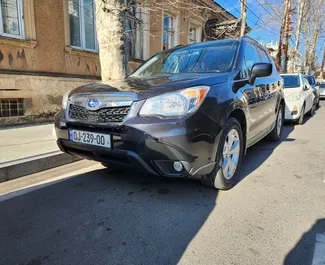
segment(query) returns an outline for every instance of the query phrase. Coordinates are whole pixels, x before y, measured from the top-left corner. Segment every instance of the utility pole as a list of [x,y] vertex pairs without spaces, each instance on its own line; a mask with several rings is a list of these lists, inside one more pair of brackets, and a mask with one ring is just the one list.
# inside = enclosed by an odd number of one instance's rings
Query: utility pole
[[289,7],[290,0],[285,0],[284,7],[285,7],[284,10],[283,19],[281,25],[279,41],[277,54],[276,57],[276,66],[278,70],[281,70],[281,63],[282,51],[283,41],[285,30],[287,14]]
[[245,36],[246,26],[247,9],[247,0],[240,0],[241,2],[241,25],[240,36],[241,38],[244,34]]
[[288,51],[289,45],[290,31],[291,13],[290,2],[289,2],[287,15],[286,22],[286,35],[285,44],[283,48],[284,62],[284,73],[287,73],[288,67]]

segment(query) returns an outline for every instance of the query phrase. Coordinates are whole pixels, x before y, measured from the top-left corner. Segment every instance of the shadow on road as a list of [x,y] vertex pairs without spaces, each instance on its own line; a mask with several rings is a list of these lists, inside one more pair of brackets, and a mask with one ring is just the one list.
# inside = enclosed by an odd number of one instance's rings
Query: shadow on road
[[296,140],[289,137],[290,133],[294,130],[294,124],[284,124],[282,134],[280,141],[273,141],[263,140],[257,143],[253,146],[248,149],[243,161],[240,177],[240,180],[242,180],[247,176],[253,172],[262,165],[278,146],[283,142],[291,142]]
[[[317,247],[316,244],[325,244],[325,219],[318,219],[314,224],[310,230],[303,234],[301,238],[294,248],[289,252],[284,261],[284,265],[304,265],[321,264],[325,264],[325,253],[321,253],[322,260],[317,260],[317,257],[319,257],[319,250],[317,250],[318,254],[314,253],[316,249],[315,246]],[[318,236],[323,235],[323,240]],[[313,264],[313,258],[315,259]],[[324,249],[324,247],[321,248]]]
[[132,173],[111,176],[104,169],[87,173],[20,196],[1,202],[0,207],[1,216],[0,221],[0,264],[38,265],[43,264],[139,264],[177,264],[185,251],[189,243],[198,232],[215,206],[217,194],[216,190],[205,188],[197,181],[173,181]]

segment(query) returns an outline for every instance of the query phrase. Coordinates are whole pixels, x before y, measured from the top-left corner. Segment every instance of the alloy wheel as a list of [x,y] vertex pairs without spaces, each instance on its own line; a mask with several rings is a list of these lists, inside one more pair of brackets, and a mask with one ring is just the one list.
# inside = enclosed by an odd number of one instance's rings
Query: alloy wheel
[[277,132],[278,136],[280,136],[282,128],[283,118],[282,112],[282,108],[280,108],[278,113],[277,122]]
[[240,140],[239,135],[236,129],[232,129],[228,134],[225,141],[223,149],[223,153],[222,168],[224,176],[227,180],[230,180],[234,175],[236,171],[239,160],[240,150]]

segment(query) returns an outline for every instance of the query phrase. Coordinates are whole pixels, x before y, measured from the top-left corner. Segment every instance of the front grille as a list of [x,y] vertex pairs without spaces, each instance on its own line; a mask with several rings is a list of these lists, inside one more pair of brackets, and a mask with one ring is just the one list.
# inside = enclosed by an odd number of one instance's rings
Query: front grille
[[129,112],[131,107],[130,106],[126,107],[117,107],[103,108],[98,110],[92,111],[85,108],[81,106],[73,104],[70,104],[68,114],[71,119],[82,121],[86,121],[98,123],[121,123]]

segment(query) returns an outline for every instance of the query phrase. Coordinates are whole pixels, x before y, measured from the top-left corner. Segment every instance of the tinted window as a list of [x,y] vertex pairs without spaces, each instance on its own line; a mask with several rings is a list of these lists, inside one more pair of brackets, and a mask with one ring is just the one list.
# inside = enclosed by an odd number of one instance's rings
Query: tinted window
[[320,86],[320,88],[325,88],[325,83],[321,83]]
[[225,72],[229,70],[232,66],[236,52],[237,46],[237,41],[219,41],[209,45],[205,44],[205,45],[190,46],[160,53],[154,56],[130,76],[133,77],[148,77],[161,74],[170,73],[168,74],[179,73],[210,73]]
[[284,79],[284,88],[286,88],[299,87],[300,85],[300,80],[298,75],[286,75],[281,77]]
[[310,85],[315,85],[316,83],[314,76],[307,76],[308,81]]
[[243,77],[247,76],[246,77],[251,75],[251,71],[254,64],[260,62],[261,62],[260,58],[258,54],[254,45],[247,43],[245,48],[244,55],[244,62]]
[[270,63],[269,57],[268,56],[265,51],[259,48],[258,47],[258,51],[261,59],[261,62],[266,63]]

